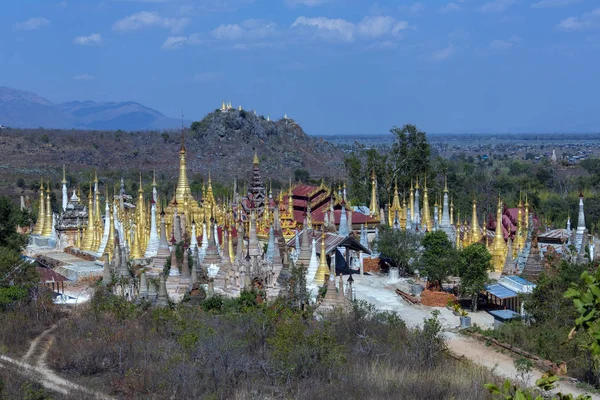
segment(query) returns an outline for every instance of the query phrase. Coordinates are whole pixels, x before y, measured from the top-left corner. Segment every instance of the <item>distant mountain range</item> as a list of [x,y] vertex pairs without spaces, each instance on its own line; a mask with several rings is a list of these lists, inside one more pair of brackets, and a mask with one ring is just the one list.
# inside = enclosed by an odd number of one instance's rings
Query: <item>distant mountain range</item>
[[[135,102],[110,102],[76,101],[55,104],[31,92],[5,87],[0,87],[0,125],[18,128],[45,128],[107,130],[115,130],[119,129],[128,131],[173,129],[181,126],[181,120],[167,117],[160,112]],[[189,121],[183,122],[189,126]]]

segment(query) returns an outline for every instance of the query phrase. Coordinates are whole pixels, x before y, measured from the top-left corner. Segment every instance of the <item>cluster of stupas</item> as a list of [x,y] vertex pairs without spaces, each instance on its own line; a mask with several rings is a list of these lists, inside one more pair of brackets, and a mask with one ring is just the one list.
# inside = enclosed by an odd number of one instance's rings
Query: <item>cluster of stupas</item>
[[[392,201],[381,208],[377,193],[377,177],[372,170],[370,207],[353,207],[346,197],[346,185],[330,186],[322,181],[320,185],[292,184],[274,196],[272,188],[267,189],[261,176],[258,156],[255,151],[249,187],[239,192],[235,181],[232,199],[216,201],[209,175],[200,200],[194,199],[187,176],[185,140],[182,134],[179,156],[179,175],[174,195],[169,199],[160,199],[154,176],[150,198],[145,198],[141,175],[137,200],[125,192],[123,179],[119,190],[110,196],[107,189],[102,197],[96,173],[89,187],[86,204],[79,190],[74,188],[69,198],[64,166],[62,185],[62,210],[55,214],[51,207],[49,182],[41,183],[38,217],[28,250],[32,254],[46,247],[94,260],[103,266],[103,282],[112,286],[114,292],[132,299],[147,298],[164,305],[168,299],[178,301],[186,294],[204,288],[207,292],[234,296],[246,287],[259,286],[271,297],[287,289],[286,284],[293,263],[304,268],[308,285],[313,288],[327,285],[332,289],[329,300],[351,298],[351,280],[345,284],[338,271],[354,267],[354,262],[370,252],[370,240],[377,235],[379,225],[423,233],[436,230],[443,230],[458,249],[480,241],[489,247],[495,272],[514,274],[533,269],[539,256],[536,239],[532,237],[534,219],[527,200],[515,209],[506,209],[499,199],[495,222],[491,217],[487,225],[479,226],[477,204],[473,201],[470,224],[454,217],[454,206],[446,183],[441,198],[431,207],[426,178],[422,190],[418,179],[411,181],[408,203],[395,184]],[[572,233],[569,226],[568,239],[581,257],[587,245],[582,196],[577,230]]]

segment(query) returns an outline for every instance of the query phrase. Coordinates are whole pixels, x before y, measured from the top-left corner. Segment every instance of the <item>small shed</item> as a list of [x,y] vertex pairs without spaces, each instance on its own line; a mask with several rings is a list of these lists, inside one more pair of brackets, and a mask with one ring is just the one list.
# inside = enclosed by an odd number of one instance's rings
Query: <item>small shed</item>
[[520,318],[520,314],[512,310],[492,310],[487,312],[494,317],[494,328],[496,329],[503,325],[505,322],[518,319]]
[[519,298],[519,294],[527,294],[532,292],[536,285],[519,276],[509,275],[500,277],[498,283],[486,285],[483,293],[487,298],[489,303],[498,307],[499,308],[512,310],[518,313],[521,309],[521,302]]
[[64,282],[70,280],[66,277],[58,273],[52,269],[43,267],[35,267],[40,276],[40,283],[46,286],[51,289],[53,293],[60,294],[64,294]]

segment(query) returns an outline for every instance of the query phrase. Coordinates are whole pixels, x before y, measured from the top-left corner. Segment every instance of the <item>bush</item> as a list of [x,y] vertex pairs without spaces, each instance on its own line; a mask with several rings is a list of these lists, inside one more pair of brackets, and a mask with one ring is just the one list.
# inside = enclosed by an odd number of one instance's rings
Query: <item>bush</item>
[[403,398],[420,399],[443,398],[491,398],[482,386],[486,382],[498,382],[489,371],[446,358],[436,316],[428,319],[423,329],[409,330],[395,312],[380,312],[365,303],[356,303],[352,314],[334,313],[317,321],[310,310],[302,310],[283,299],[270,304],[256,302],[258,291],[243,291],[238,299],[226,299],[214,296],[206,300],[198,307],[182,304],[173,309],[153,309],[149,311],[140,306],[133,306],[133,311],[108,295],[96,295],[90,304],[76,309],[71,317],[56,328],[55,341],[47,358],[53,367],[64,374],[82,376],[86,382],[104,389],[113,387],[113,395],[131,398],[166,398],[172,396],[190,398],[290,398],[307,399],[344,398]]

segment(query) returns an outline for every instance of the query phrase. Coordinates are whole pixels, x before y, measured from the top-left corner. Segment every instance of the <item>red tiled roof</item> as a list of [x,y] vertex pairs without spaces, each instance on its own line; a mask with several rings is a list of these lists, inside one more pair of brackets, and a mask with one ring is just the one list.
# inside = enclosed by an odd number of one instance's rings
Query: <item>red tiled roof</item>
[[296,185],[292,190],[293,195],[295,196],[306,197],[316,189],[318,188],[318,186],[306,185]]

